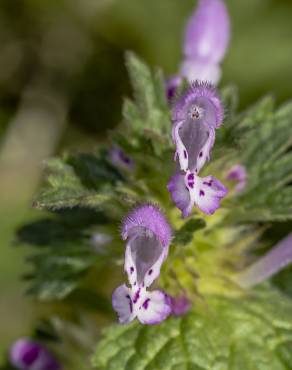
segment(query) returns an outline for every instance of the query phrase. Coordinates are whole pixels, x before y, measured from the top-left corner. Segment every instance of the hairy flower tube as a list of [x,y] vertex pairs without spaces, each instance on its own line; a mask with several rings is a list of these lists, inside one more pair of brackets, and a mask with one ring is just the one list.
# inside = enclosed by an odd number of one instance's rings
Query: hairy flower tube
[[236,165],[234,165],[229,171],[226,177],[226,179],[231,181],[235,181],[236,183],[234,190],[237,192],[243,191],[246,186],[247,180],[247,172],[245,167],[239,164]]
[[115,145],[110,149],[108,157],[109,157],[109,161],[116,167],[124,170],[132,172],[134,170],[135,166],[134,162],[131,158],[126,155],[122,149]]
[[51,353],[41,344],[35,341],[33,341],[27,338],[21,338],[16,341],[11,347],[10,352],[10,360],[12,365],[18,369],[23,370],[60,370],[60,365]]
[[193,81],[197,79],[203,80],[207,80],[215,84],[219,81],[221,74],[220,64],[224,57],[229,44],[230,34],[230,24],[228,12],[225,4],[223,0],[200,0],[197,8],[190,18],[185,29],[184,48],[184,54],[185,58],[181,66],[180,75],[184,77],[189,81]]
[[171,240],[171,229],[167,221],[159,208],[151,204],[144,204],[134,209],[124,220],[122,226],[122,238],[127,241],[124,268],[128,276],[130,287],[122,285],[115,290],[112,297],[113,308],[117,312],[120,323],[130,323],[136,316],[142,324],[157,324],[164,320],[171,312],[171,308],[168,296],[163,292],[158,290],[150,292],[147,289],[159,275],[161,266],[168,254],[169,245]]
[[264,256],[241,273],[239,275],[237,278],[239,285],[245,288],[251,288],[256,285],[261,283],[274,275],[284,268],[292,263],[292,234],[290,234],[282,240],[275,246]]

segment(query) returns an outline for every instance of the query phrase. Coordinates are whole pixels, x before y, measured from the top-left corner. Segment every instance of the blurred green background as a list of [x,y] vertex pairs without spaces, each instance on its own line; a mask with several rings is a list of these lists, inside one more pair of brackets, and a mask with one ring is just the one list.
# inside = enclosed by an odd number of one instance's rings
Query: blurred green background
[[[0,356],[15,337],[29,333],[29,326],[33,315],[32,302],[24,298],[24,287],[19,278],[27,271],[24,264],[25,251],[13,244],[13,234],[16,228],[24,222],[40,217],[40,212],[31,209],[31,203],[40,181],[45,158],[65,150],[91,150],[98,141],[105,140],[105,130],[120,122],[122,96],[130,93],[123,61],[124,50],[134,50],[152,66],[160,65],[167,75],[174,74],[177,70],[181,55],[183,27],[188,16],[197,2],[193,0],[1,0],[0,7],[0,204],[0,239],[1,247],[0,270]],[[223,65],[223,78],[220,85],[232,83],[238,86],[240,93],[240,105],[242,109],[264,94],[273,93],[279,103],[292,96],[292,0],[228,0],[227,4],[230,11],[232,26],[231,46]]]

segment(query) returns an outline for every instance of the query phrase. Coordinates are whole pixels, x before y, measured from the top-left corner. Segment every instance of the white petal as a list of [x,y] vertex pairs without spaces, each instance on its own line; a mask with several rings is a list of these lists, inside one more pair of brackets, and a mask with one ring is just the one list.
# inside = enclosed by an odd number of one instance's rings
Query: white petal
[[129,283],[133,286],[137,285],[137,272],[136,265],[133,259],[131,251],[131,242],[134,238],[134,237],[130,239],[126,247],[125,257],[125,261],[124,268],[128,276]]
[[171,312],[171,309],[169,297],[161,291],[156,290],[152,292],[147,292],[145,291],[143,295],[143,299],[141,299],[141,303],[137,311],[137,316],[140,322],[144,324],[152,325],[157,324],[161,322],[167,318]]
[[162,252],[158,259],[157,260],[148,270],[145,275],[144,280],[144,285],[145,287],[149,287],[159,275],[160,273],[161,266],[168,254],[168,245],[167,247],[163,247]]
[[206,178],[201,178],[197,176],[195,179],[195,184],[194,188],[190,191],[191,197],[195,202],[199,209],[206,214],[209,215],[213,214],[220,206],[220,202],[223,197],[225,197],[228,191],[226,187],[218,180],[212,176],[204,177]]
[[182,121],[174,124],[172,130],[172,135],[174,143],[176,147],[175,159],[177,157],[178,157],[180,166],[181,171],[186,171],[188,167],[188,154],[186,148],[181,139],[179,134],[179,130],[184,123],[184,121]]
[[132,292],[130,288],[129,288],[124,284],[120,286],[113,292],[112,299],[112,305],[115,311],[117,312],[119,320],[120,323],[125,324],[131,322],[136,316],[135,310],[134,307],[132,300]]

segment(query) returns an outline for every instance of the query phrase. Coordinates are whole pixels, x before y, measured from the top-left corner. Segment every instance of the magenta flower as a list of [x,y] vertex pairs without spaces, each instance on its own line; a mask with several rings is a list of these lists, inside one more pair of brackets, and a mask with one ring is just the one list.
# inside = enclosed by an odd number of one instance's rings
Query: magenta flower
[[12,346],[10,350],[10,360],[12,365],[18,369],[23,370],[60,370],[60,365],[54,357],[43,345],[39,343],[26,338],[23,338],[16,341]]
[[110,162],[117,168],[132,172],[134,170],[135,166],[134,162],[131,158],[126,155],[122,149],[115,145],[110,149],[108,157]]
[[185,218],[189,216],[194,205],[196,205],[203,212],[208,215],[213,214],[220,206],[220,202],[223,197],[225,197],[228,191],[224,185],[218,180],[212,176],[208,176],[202,179],[193,172],[187,172],[186,174],[180,173],[175,174],[170,180],[167,186],[173,201],[177,207],[177,208],[181,210],[183,218]]
[[236,182],[235,191],[238,192],[242,191],[246,187],[247,181],[247,172],[245,167],[239,164],[235,165],[229,170],[229,171],[226,177],[227,180],[234,181]]
[[122,285],[115,290],[112,297],[112,303],[121,323],[128,323],[137,317],[140,322],[144,324],[156,324],[162,321],[170,314],[171,310],[168,297],[164,292],[158,291],[148,292],[147,289],[159,275],[161,266],[168,254],[169,245],[171,240],[171,229],[163,214],[156,206],[149,204],[145,204],[134,209],[125,219],[122,226],[122,238],[127,241],[125,256],[125,263],[124,267],[127,274],[130,286]]
[[181,75],[190,81],[198,79],[203,80],[207,80],[216,84],[220,78],[221,73],[220,68],[220,64],[224,57],[228,47],[230,36],[230,23],[227,9],[223,0],[199,0],[199,5],[188,21],[185,31],[184,48],[185,59],[182,64],[181,69]]
[[205,163],[210,157],[210,153],[215,141],[215,129],[221,126],[223,118],[223,108],[219,97],[215,89],[209,84],[196,81],[186,92],[175,105],[173,111],[173,125],[172,134],[174,143],[176,146],[175,159],[179,159],[180,169],[184,171],[190,170],[192,172],[198,173]]

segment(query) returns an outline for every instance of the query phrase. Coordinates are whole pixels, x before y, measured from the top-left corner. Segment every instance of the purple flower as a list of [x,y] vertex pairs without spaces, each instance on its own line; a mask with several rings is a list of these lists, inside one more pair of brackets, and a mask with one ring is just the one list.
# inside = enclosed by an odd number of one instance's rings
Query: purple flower
[[178,159],[181,170],[185,171],[189,170],[193,172],[198,173],[205,163],[210,157],[210,153],[215,141],[215,129],[221,126],[223,118],[223,109],[220,98],[212,85],[196,81],[182,96],[173,108],[173,120],[174,122],[172,132],[173,141],[176,146],[175,159]]
[[113,307],[118,314],[120,323],[127,323],[137,317],[142,324],[155,324],[161,322],[170,314],[171,310],[168,297],[165,293],[158,291],[148,292],[147,289],[159,275],[161,266],[168,254],[169,245],[171,240],[171,229],[163,214],[155,205],[147,204],[135,208],[125,219],[122,226],[122,238],[127,241],[125,256],[125,263],[124,267],[131,287],[124,285],[117,288],[114,292],[112,298]]
[[227,188],[218,180],[212,176],[208,176],[202,179],[193,172],[187,172],[186,174],[178,173],[173,176],[167,186],[173,201],[182,212],[184,218],[189,216],[194,205],[196,204],[201,211],[208,215],[212,214],[219,208],[221,199],[227,195]]
[[274,275],[284,268],[292,263],[292,234],[290,234],[282,240],[275,246],[263,257],[239,274],[237,281],[239,285],[245,288],[250,288],[266,280]]
[[134,162],[131,158],[126,155],[122,149],[115,145],[110,149],[109,154],[109,160],[115,167],[128,171],[132,172],[134,170],[135,166]]
[[21,370],[60,370],[60,365],[51,353],[44,347],[39,343],[26,338],[23,338],[16,341],[12,346],[10,350],[10,360],[13,366]]
[[167,98],[169,102],[171,102],[175,96],[177,92],[177,88],[179,87],[182,82],[182,78],[179,76],[173,76],[166,80],[165,85]]
[[195,79],[206,80],[217,83],[220,78],[220,64],[223,59],[229,44],[230,32],[230,25],[228,12],[223,0],[199,0],[199,5],[188,21],[185,31],[184,48],[185,59],[181,68],[181,74],[190,81]]
[[184,295],[180,295],[182,296],[170,297],[171,306],[172,310],[172,314],[176,316],[181,316],[185,314],[189,311],[191,307],[191,303],[189,299]]
[[229,171],[226,177],[227,180],[238,182],[237,183],[235,187],[235,191],[238,192],[242,191],[246,187],[247,179],[247,172],[245,167],[239,164],[235,165],[229,170]]

